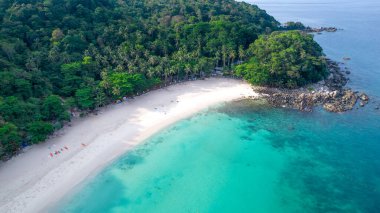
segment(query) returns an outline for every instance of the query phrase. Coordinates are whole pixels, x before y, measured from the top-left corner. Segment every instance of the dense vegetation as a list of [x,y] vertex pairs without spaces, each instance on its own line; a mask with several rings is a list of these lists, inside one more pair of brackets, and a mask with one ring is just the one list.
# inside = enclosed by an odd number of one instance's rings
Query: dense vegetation
[[235,68],[235,72],[238,76],[242,76],[251,83],[255,85],[260,85],[276,87],[291,88],[295,88],[321,80],[327,75],[327,68],[325,59],[323,55],[322,48],[313,40],[313,36],[299,31],[288,31],[286,32],[274,32],[269,35],[263,35],[258,39],[249,47],[249,51],[253,56],[248,62],[240,65]]
[[0,0],[0,158],[9,157],[18,151],[22,146],[43,141],[56,129],[60,128],[64,122],[70,119],[69,109],[91,110],[123,96],[131,95],[164,82],[191,77],[206,75],[215,66],[229,67],[234,61],[245,59],[245,49],[261,34],[271,32],[279,27],[278,22],[255,6],[230,0],[50,0]]
[[287,22],[281,27],[285,30],[304,30],[308,28],[306,27],[300,22]]

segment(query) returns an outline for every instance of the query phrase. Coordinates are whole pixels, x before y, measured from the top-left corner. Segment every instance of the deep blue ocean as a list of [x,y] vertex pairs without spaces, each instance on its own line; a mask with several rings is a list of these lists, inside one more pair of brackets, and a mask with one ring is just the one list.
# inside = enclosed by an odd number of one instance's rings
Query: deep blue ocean
[[326,33],[314,36],[329,58],[343,62],[342,57],[351,57],[345,66],[351,70],[349,86],[356,90],[365,91],[372,97],[371,105],[341,114],[330,113],[317,109],[310,113],[301,112],[294,110],[270,107],[261,101],[237,101],[216,106],[175,124],[160,132],[114,162],[96,176],[90,178],[77,189],[56,205],[52,212],[166,212],[276,212],[380,212],[380,111],[374,109],[380,102],[380,1],[334,1],[330,0],[310,1],[254,1],[281,22],[292,21],[300,21],[313,27],[332,26],[344,29],[334,33]]

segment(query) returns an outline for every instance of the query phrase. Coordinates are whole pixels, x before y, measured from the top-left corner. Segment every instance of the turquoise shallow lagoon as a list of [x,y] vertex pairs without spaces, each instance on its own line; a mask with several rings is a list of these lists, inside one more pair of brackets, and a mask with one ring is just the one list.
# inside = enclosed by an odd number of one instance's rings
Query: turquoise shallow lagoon
[[370,116],[359,112],[339,115],[318,111],[311,113],[305,113],[284,109],[273,109],[260,102],[238,101],[214,108],[182,121],[157,134],[113,163],[98,175],[84,183],[82,188],[62,201],[57,208],[60,212],[377,212],[380,195],[380,120],[375,116]]

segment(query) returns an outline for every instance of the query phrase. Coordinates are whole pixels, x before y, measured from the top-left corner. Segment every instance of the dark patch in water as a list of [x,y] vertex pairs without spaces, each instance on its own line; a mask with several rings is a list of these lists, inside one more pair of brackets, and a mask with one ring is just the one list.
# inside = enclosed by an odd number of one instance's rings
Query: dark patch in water
[[244,128],[247,128],[255,132],[259,130],[261,128],[256,127],[258,126],[253,125],[249,125]]
[[[313,141],[309,141],[303,136],[298,135],[292,146],[289,140],[286,144],[287,148],[291,147],[304,154],[295,158],[289,163],[288,168],[283,172],[280,185],[286,185],[290,188],[297,190],[303,197],[302,205],[303,209],[307,209],[311,212],[378,212],[378,200],[372,198],[378,197],[379,192],[374,190],[374,186],[378,185],[376,178],[370,175],[365,174],[369,172],[368,167],[368,162],[361,167],[353,166],[361,163],[345,154],[338,154],[344,151],[345,146],[342,143],[333,148],[331,143],[327,148],[325,144],[314,144]],[[306,140],[299,142],[295,142],[302,138]]]
[[250,123],[255,123],[255,120],[257,119],[251,118],[253,119],[248,119],[247,122]]
[[151,198],[153,193],[149,191],[147,193],[146,191],[145,197],[149,199],[150,198]]
[[273,127],[269,127],[265,129],[267,131],[271,133],[277,132],[275,131],[277,130]]
[[[90,183],[86,186],[87,190],[80,191],[80,193],[76,195],[66,199],[62,204],[62,206],[57,206],[58,209],[51,212],[65,212],[69,213],[74,212],[111,212],[115,207],[126,206],[130,205],[131,201],[125,197],[126,192],[128,189],[124,187],[122,182],[117,178],[113,176],[103,174],[102,178],[106,176],[106,180],[100,180],[108,183],[105,184],[94,181]],[[86,202],[77,202],[82,200],[86,200]],[[112,198],[112,202],[109,201],[111,196]],[[106,200],[107,202],[101,202]]]
[[244,100],[235,101],[228,103],[223,107],[220,107],[214,110],[218,111],[217,112],[225,114],[232,117],[240,117],[245,116],[249,113],[255,112],[253,113],[255,113],[271,109],[271,107],[267,104],[261,100],[244,99]]
[[144,160],[145,159],[141,156],[134,153],[130,153],[126,155],[121,162],[120,166],[118,168],[122,170],[125,170],[130,169],[137,165],[142,163]]
[[249,136],[244,135],[239,137],[241,138],[239,139],[246,141],[251,141],[254,139]]
[[152,150],[151,147],[147,146],[148,147],[141,148],[136,150],[130,153],[134,153],[136,155],[143,157],[143,156],[147,156],[151,151]]
[[287,131],[294,131],[295,129],[296,128],[292,125],[288,125],[287,129],[289,130]]
[[157,138],[155,141],[154,141],[151,143],[158,144],[163,143],[164,142],[164,138],[162,137]]

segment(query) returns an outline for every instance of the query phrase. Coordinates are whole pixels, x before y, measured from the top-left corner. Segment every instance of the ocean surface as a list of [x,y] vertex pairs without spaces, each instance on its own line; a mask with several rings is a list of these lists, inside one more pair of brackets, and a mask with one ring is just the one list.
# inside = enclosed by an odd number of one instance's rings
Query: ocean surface
[[237,101],[216,106],[175,124],[155,135],[111,164],[98,174],[90,178],[72,193],[68,195],[53,208],[51,212],[89,212],[93,213],[114,212],[153,213],[202,212],[363,212],[375,213],[380,212],[380,111],[374,109],[380,102],[380,1],[311,0],[307,1],[254,1],[281,22],[300,21],[313,27],[326,26],[334,26],[343,29],[335,33],[324,33],[315,37],[330,58],[339,61],[344,57],[353,58],[344,65],[352,72],[349,86],[356,90],[365,91],[372,97],[372,103],[364,108],[341,114],[328,113],[320,109],[307,113],[294,110],[270,107],[261,101]]

